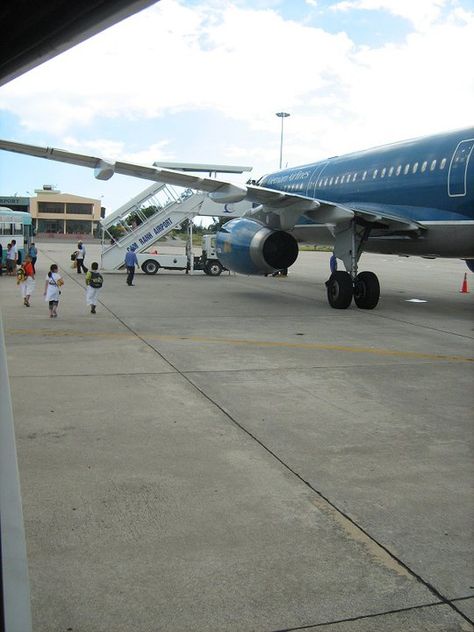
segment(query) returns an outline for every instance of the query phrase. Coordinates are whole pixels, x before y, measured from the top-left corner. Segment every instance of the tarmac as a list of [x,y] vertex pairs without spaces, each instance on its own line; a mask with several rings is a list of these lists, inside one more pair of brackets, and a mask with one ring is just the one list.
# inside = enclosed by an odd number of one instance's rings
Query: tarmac
[[[383,291],[376,310],[333,310],[327,304],[324,284],[329,272],[329,253],[302,252],[286,278],[254,278],[225,273],[218,277],[171,271],[149,276],[137,272],[134,288],[126,285],[124,272],[107,273],[95,316],[85,304],[84,278],[69,267],[73,243],[39,242],[37,284],[30,308],[24,307],[14,278],[0,277],[0,289],[21,481],[35,632],[271,632],[295,630],[334,632],[441,632],[474,630],[473,499],[474,465],[472,454],[474,327],[473,316],[474,276],[468,272],[471,293],[459,293],[466,268],[463,262],[362,255],[361,268],[377,272]],[[42,295],[45,275],[52,261],[58,263],[65,279],[57,319],[50,319]],[[87,244],[86,266],[98,259],[99,245]]]

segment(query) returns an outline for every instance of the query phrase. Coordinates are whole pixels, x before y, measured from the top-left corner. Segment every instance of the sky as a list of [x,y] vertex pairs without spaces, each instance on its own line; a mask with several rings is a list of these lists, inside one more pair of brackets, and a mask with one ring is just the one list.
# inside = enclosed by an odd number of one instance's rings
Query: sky
[[[474,0],[162,0],[34,69],[0,88],[0,138],[20,142],[57,147],[82,153],[143,164],[164,161],[236,164],[253,166],[252,179],[279,168],[281,121],[274,113],[284,111],[291,115],[284,120],[283,165],[294,166],[391,142],[474,125]],[[108,214],[147,187],[150,182],[117,175],[107,182],[94,180],[92,170],[0,151],[0,196],[34,196],[34,191],[49,183],[63,192],[100,199]],[[237,182],[247,180],[249,173],[232,178]]]

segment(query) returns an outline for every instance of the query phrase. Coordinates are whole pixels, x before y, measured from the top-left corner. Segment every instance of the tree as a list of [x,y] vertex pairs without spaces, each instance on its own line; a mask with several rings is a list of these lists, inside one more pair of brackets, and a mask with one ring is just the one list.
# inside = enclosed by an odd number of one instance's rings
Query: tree
[[124,233],[124,229],[120,224],[116,224],[109,227],[106,232],[110,235],[110,237],[116,240],[120,240]]
[[162,209],[159,207],[151,204],[151,206],[142,208],[138,211],[134,211],[129,214],[126,219],[126,223],[130,226],[139,226],[143,221],[143,216],[147,219]]
[[225,217],[213,217],[212,222],[213,223],[209,225],[206,230],[207,233],[216,233],[220,230],[223,225],[229,221],[229,218]]

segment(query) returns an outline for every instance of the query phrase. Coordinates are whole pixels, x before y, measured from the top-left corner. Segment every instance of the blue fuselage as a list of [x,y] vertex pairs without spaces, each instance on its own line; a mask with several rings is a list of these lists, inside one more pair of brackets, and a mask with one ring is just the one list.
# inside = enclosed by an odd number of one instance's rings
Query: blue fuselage
[[[426,236],[415,243],[407,238],[384,240],[382,236],[368,242],[366,250],[440,256],[474,257],[474,127],[433,136],[401,142],[289,169],[267,175],[258,182],[261,186],[330,202],[343,204],[353,209],[378,211],[413,220],[427,227]],[[308,234],[318,225],[303,217],[295,230],[296,237],[310,241]]]

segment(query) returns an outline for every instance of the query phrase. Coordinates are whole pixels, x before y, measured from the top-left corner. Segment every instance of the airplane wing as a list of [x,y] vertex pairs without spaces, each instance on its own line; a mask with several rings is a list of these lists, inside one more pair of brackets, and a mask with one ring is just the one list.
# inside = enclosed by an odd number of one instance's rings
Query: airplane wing
[[252,184],[241,186],[220,179],[193,175],[177,170],[109,160],[50,147],[44,147],[14,142],[0,139],[0,149],[13,152],[94,169],[94,176],[99,180],[109,180],[115,173],[134,177],[207,192],[213,201],[224,204],[247,200],[258,205],[255,209],[249,211],[248,215],[256,218],[272,228],[283,230],[291,230],[302,215],[317,223],[338,225],[356,217],[383,230],[409,232],[418,232],[424,228],[418,223],[400,216],[387,214],[384,210],[379,212],[370,209],[358,208],[290,193],[278,191]]

